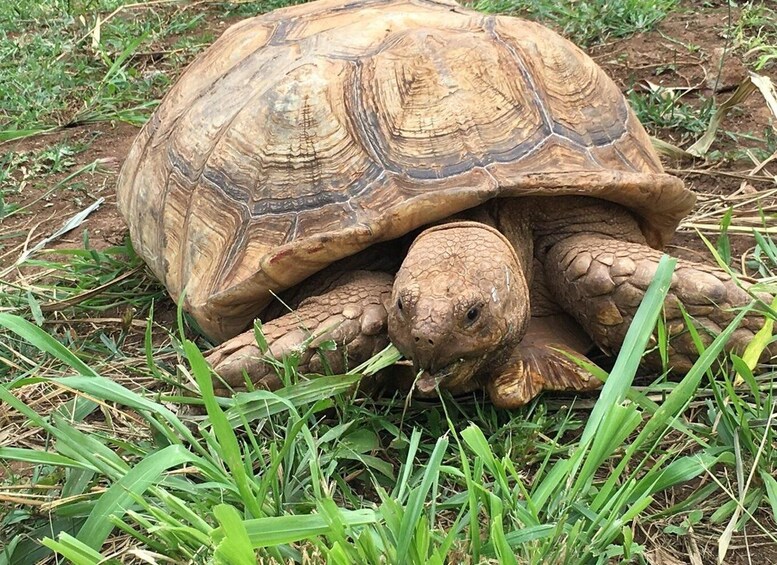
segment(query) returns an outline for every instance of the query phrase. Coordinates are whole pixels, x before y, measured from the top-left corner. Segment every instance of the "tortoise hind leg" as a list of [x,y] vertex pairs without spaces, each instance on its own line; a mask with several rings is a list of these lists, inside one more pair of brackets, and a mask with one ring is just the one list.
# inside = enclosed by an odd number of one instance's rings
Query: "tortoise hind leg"
[[[581,233],[557,242],[548,252],[544,262],[546,277],[554,297],[565,310],[574,316],[601,349],[609,354],[616,354],[620,349],[629,326],[654,275],[662,254],[646,245],[591,233]],[[722,270],[709,265],[679,260],[663,307],[670,339],[669,348],[670,364],[675,371],[683,372],[689,369],[698,356],[696,347],[685,327],[680,304],[695,321],[702,339],[707,343],[734,319],[738,308],[751,303],[751,297]],[[742,351],[763,324],[763,316],[753,311],[734,332],[726,346],[727,350]],[[645,363],[652,369],[662,369],[658,354],[646,356]]]
[[543,390],[574,391],[592,390],[601,387],[601,382],[563,353],[566,352],[577,358],[590,363],[585,354],[592,346],[591,340],[574,320],[566,314],[552,314],[532,317],[524,338],[507,361],[495,370],[487,384],[488,395],[494,405],[501,408],[516,408],[527,403]]
[[[270,350],[265,354],[258,348],[253,331],[248,331],[229,340],[212,350],[207,359],[222,381],[213,383],[217,395],[228,396],[232,390],[245,389],[245,373],[258,388],[275,390],[283,386],[272,363],[265,361],[266,356],[278,359],[294,351],[299,354],[298,372],[303,373],[320,373],[328,366],[336,374],[365,361],[388,345],[386,305],[390,299],[394,276],[384,272],[353,271],[342,274],[324,293],[310,296],[300,302],[295,310],[263,324],[263,331]],[[333,340],[337,349],[320,348],[321,343]]]

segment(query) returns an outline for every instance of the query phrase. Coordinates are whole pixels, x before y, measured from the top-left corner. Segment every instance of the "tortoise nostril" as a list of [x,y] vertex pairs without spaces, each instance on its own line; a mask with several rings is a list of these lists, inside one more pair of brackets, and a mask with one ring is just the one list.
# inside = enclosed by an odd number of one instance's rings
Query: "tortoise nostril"
[[[420,343],[422,340],[422,336],[416,335],[413,338],[415,343]],[[435,344],[434,340],[430,338],[426,338],[425,340],[430,346],[434,346]]]

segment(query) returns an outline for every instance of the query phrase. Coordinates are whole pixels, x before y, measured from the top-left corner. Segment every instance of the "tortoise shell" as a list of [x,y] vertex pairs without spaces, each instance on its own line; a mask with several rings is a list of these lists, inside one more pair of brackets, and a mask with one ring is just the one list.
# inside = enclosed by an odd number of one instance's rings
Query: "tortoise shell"
[[543,26],[512,17],[485,15],[444,0],[321,0],[248,19],[231,27],[185,70],[134,142],[118,180],[118,205],[129,225],[134,246],[175,299],[179,299],[209,335],[223,340],[245,329],[277,293],[340,259],[496,197],[581,194],[608,199],[635,211],[651,246],[662,247],[695,200],[680,180],[665,173],[645,131],[612,80],[579,48]]

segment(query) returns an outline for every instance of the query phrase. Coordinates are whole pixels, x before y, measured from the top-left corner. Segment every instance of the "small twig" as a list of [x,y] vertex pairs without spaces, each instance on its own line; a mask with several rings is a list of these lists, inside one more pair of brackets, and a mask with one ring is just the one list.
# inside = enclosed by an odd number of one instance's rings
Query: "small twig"
[[[756,231],[762,234],[777,234],[777,226],[763,226],[761,223],[756,225],[745,226],[741,225],[735,226],[729,226],[727,231],[729,232],[750,234],[751,232]],[[720,224],[714,224],[689,222],[681,224],[683,228],[689,228],[701,230],[706,230],[718,233],[720,232]]]
[[[104,325],[111,324],[119,324],[126,325],[127,321],[123,318],[111,317],[106,317],[102,318],[79,318],[63,319],[43,320],[43,325],[65,325],[81,323],[82,324],[100,324]],[[147,327],[147,322],[142,320],[131,320],[129,323],[130,326],[144,329]]]
[[7,495],[0,493],[0,501],[9,502],[7,503],[29,506],[42,506],[48,503],[47,501],[41,500],[37,500],[33,498],[22,497]]

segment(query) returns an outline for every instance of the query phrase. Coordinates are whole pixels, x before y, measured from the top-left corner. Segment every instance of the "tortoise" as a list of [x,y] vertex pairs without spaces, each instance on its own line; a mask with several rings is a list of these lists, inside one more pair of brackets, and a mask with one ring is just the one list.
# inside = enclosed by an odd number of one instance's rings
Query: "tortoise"
[[[321,0],[274,11],[233,25],[182,74],[135,140],[120,175],[116,194],[137,252],[209,337],[224,342],[207,357],[218,375],[217,393],[241,388],[247,374],[256,384],[272,389],[282,385],[248,327],[260,317],[272,356],[299,350],[301,372],[338,371],[357,365],[392,342],[422,375],[415,385],[420,394],[432,394],[436,386],[458,393],[484,388],[498,407],[519,407],[544,389],[585,390],[601,385],[567,355],[584,359],[593,343],[608,354],[617,352],[667,243],[696,200],[683,181],[665,172],[646,132],[615,83],[578,47],[542,25],[513,17],[481,14],[447,0]],[[680,305],[711,333],[718,332],[751,297],[723,271],[710,265],[680,260],[665,304],[672,368],[685,371],[697,352],[683,325]],[[728,347],[741,348],[763,324],[754,314],[733,334]],[[337,349],[320,351],[323,340],[333,340]]]

